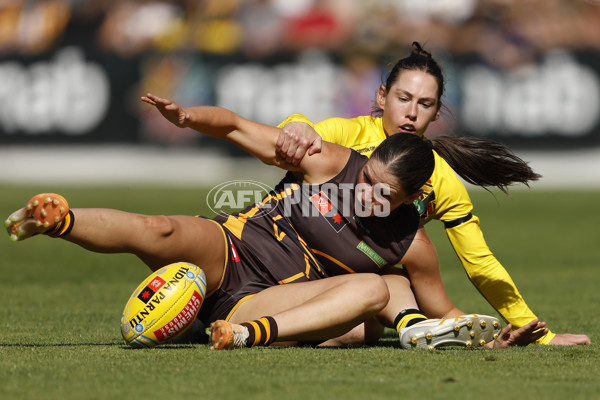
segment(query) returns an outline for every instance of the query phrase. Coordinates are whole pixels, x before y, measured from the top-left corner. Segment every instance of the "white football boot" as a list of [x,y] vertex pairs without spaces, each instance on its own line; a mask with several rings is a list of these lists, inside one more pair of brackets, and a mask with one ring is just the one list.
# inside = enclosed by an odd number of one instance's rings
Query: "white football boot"
[[432,349],[443,346],[462,346],[470,348],[483,346],[498,337],[502,329],[500,321],[494,317],[484,315],[470,314],[454,318],[444,319],[429,319],[401,329],[399,335],[401,347],[405,349],[418,348],[427,348]]

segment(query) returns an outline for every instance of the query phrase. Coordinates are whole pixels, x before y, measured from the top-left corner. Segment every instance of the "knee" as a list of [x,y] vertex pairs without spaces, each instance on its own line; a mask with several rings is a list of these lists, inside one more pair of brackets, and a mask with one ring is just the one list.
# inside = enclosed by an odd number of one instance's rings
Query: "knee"
[[146,232],[147,232],[158,238],[162,238],[170,236],[174,232],[175,228],[173,221],[168,216],[160,215],[148,215],[143,217],[143,226]]
[[365,307],[369,310],[371,314],[375,314],[382,310],[388,303],[390,299],[390,295],[388,287],[385,281],[381,276],[374,274],[366,274],[359,279],[358,285],[361,289],[356,293],[361,293],[365,303]]

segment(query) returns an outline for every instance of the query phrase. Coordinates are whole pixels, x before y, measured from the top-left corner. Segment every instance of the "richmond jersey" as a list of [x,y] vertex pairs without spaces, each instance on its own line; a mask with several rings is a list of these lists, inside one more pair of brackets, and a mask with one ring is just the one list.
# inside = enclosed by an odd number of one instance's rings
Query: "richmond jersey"
[[[435,169],[430,179],[423,188],[423,195],[415,202],[424,223],[436,218],[444,223],[448,237],[466,272],[472,282],[494,308],[509,322],[516,328],[520,327],[537,318],[525,302],[507,271],[494,256],[488,247],[481,231],[478,218],[472,214],[473,207],[466,189],[447,162],[434,152],[435,160]],[[303,115],[296,114],[287,118],[279,127],[294,121],[305,122],[314,127],[324,140],[339,144],[351,148],[368,157],[373,151],[386,137],[381,117],[363,116],[349,119],[341,118],[331,118],[314,124]],[[538,341],[547,344],[555,335],[551,332]]]

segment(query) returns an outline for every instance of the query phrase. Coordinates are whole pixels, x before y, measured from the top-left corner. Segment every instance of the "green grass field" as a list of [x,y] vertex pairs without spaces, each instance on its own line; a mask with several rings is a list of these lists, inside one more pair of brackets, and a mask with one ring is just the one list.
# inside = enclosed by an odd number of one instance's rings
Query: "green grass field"
[[[416,399],[481,399],[498,398],[589,399],[600,398],[600,320],[598,316],[600,247],[600,191],[555,192],[536,190],[515,190],[509,197],[475,190],[472,197],[489,245],[511,274],[530,307],[556,332],[587,333],[593,341],[592,346],[566,347],[533,346],[503,350],[470,350],[459,348],[408,351],[399,349],[392,331],[376,346],[351,349],[283,348],[257,348],[214,353],[205,345],[175,345],[139,350],[128,348],[121,339],[119,322],[124,303],[149,270],[132,255],[105,255],[89,253],[69,243],[40,236],[15,244],[5,236],[0,242],[0,399],[123,399],[127,398],[266,399],[357,399],[361,398]],[[51,190],[65,195],[73,207],[111,207],[135,212],[163,214],[205,214],[205,191],[192,189],[33,187],[1,187],[0,215],[3,219],[35,193]],[[469,282],[446,238],[440,223],[431,222],[427,230],[438,249],[447,290],[457,306],[465,311],[497,315]]]

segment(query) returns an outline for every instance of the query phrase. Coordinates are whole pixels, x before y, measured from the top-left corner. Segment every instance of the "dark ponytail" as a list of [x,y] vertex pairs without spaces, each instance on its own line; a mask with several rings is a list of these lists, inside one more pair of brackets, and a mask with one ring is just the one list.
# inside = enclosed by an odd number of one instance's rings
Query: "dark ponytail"
[[522,183],[529,187],[528,182],[538,180],[541,176],[533,171],[526,162],[517,156],[508,148],[502,144],[491,140],[469,137],[460,137],[440,136],[431,140],[435,150],[450,166],[458,175],[468,182],[485,188],[493,186],[505,193],[508,193],[508,186],[515,183]]

